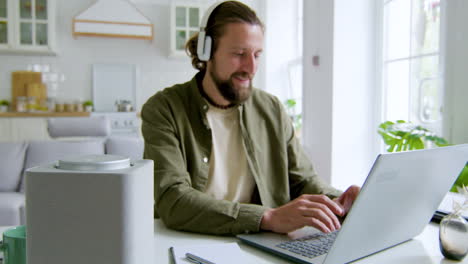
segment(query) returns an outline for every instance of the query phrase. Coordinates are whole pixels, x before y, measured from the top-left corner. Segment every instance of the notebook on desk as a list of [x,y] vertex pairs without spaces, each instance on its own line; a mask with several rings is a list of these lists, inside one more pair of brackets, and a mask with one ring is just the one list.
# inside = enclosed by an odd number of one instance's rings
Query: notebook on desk
[[[358,197],[338,232],[332,233],[333,239],[310,227],[298,230],[288,235],[284,235],[267,232],[237,235],[241,241],[259,248],[286,258],[297,263],[313,264],[338,264],[350,262],[359,259],[409,240],[422,232],[450,188],[468,160],[468,144],[425,150],[384,154],[379,155],[375,161]],[[312,251],[319,251],[315,257]]]
[[[203,244],[199,245],[179,246],[170,248],[170,255],[172,259],[172,264],[189,264],[198,263],[202,264],[206,263],[225,264],[231,264],[246,263],[243,253],[237,243],[216,243],[214,244]],[[204,261],[199,261],[188,258],[188,254],[193,255],[202,259]]]

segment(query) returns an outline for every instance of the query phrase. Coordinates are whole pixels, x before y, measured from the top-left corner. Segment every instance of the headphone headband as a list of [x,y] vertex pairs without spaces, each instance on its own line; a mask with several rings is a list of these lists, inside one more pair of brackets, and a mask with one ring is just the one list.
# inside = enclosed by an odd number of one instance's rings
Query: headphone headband
[[200,30],[198,36],[197,53],[199,60],[204,61],[208,61],[210,58],[211,53],[212,39],[211,37],[206,35],[206,30],[207,24],[213,10],[221,4],[224,2],[216,2],[207,9],[202,18],[200,24]]
[[214,9],[219,6],[219,5],[223,3],[222,0],[221,2],[217,2],[212,5],[209,7],[208,7],[203,16],[200,22],[200,31],[203,30],[203,31],[206,29],[209,18]]

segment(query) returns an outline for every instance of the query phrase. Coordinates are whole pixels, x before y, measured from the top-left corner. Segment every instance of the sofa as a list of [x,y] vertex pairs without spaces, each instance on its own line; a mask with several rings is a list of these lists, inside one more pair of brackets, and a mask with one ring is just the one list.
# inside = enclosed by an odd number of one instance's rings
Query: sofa
[[72,156],[92,154],[110,154],[126,156],[132,159],[141,159],[143,154],[143,141],[140,137],[115,136],[113,137],[103,138],[64,140],[58,140],[56,139],[44,141],[18,142],[0,142],[0,226],[15,225],[25,224],[25,208],[24,177],[26,169],[37,166],[54,162],[60,159]]

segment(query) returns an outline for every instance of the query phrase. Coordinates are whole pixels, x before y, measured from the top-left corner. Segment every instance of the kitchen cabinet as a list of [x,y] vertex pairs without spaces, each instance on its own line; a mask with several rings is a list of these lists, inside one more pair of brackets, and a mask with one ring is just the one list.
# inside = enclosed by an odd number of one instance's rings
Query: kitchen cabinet
[[86,112],[54,112],[50,113],[46,112],[42,113],[20,113],[9,112],[5,113],[0,113],[0,142],[36,141],[46,140],[50,140],[51,138],[48,133],[47,126],[47,122],[48,118],[58,118],[62,117],[69,118],[81,118],[101,116],[106,116],[111,125],[110,136],[130,136],[141,137],[141,119],[138,113],[134,112],[94,112],[90,113]]
[[47,140],[51,139],[48,133],[47,126],[47,119],[51,117],[89,117],[91,113],[83,112],[65,112],[59,113],[37,112],[29,113],[8,112],[4,113],[0,113],[0,142],[32,141],[30,140]]
[[175,1],[171,3],[170,34],[170,57],[187,57],[185,50],[185,45],[188,39],[199,31],[199,24],[201,19],[202,11],[201,5],[200,5],[195,2],[183,2]]
[[51,55],[55,54],[55,0],[0,0],[0,52],[5,53],[38,54],[47,54]]
[[20,117],[18,118],[0,118],[0,141],[5,142],[32,141],[36,141],[47,140],[51,139],[48,133],[47,128],[47,118],[27,117]]
[[100,116],[104,116],[110,121],[111,127],[111,136],[130,136],[141,137],[141,123],[142,123],[141,119],[136,112],[92,112],[91,115],[93,117]]

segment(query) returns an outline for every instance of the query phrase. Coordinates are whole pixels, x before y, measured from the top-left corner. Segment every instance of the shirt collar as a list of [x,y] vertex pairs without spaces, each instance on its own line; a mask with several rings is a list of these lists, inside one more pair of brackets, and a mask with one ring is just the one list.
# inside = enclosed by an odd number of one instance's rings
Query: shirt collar
[[[199,72],[195,74],[195,75],[190,82],[190,92],[191,98],[193,98],[196,105],[196,106],[202,114],[203,120],[203,122],[207,122],[206,119],[206,114],[209,109],[209,104],[201,94],[199,89],[202,89],[202,81],[206,72],[207,71],[199,71]],[[252,94],[251,94],[250,98],[248,98],[246,102],[239,104],[236,108],[241,112],[243,111],[244,107],[245,104],[251,100]],[[253,90],[252,93],[254,92]]]

